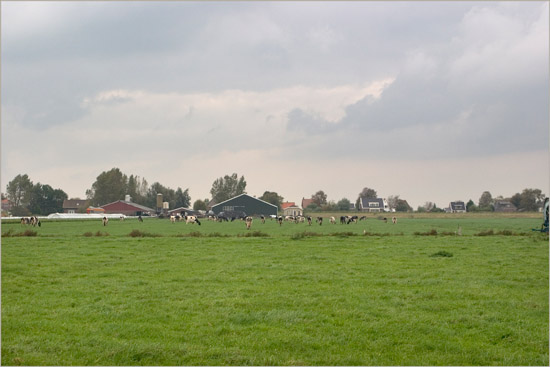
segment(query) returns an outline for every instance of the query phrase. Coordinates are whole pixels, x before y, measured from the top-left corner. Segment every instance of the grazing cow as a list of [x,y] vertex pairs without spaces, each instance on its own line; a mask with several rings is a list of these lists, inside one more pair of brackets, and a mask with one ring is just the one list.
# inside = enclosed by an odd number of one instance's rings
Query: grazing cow
[[363,216],[358,220],[363,221],[361,220],[365,220],[368,218],[365,216]]
[[39,220],[36,216],[31,216],[31,217],[27,219],[26,223],[31,225],[36,228],[37,224],[40,228],[41,224]]
[[138,221],[141,222],[143,222],[143,219],[141,215],[138,216]]
[[323,217],[317,217],[316,222],[320,223],[318,224],[321,225],[322,225],[323,221]]
[[262,222],[262,224],[265,224],[265,216],[263,215],[261,215],[260,218]]
[[330,217],[330,222],[331,224],[335,224],[336,222],[335,217],[333,216]]
[[191,224],[197,223],[198,225],[202,225],[196,216],[187,216],[185,217],[186,221],[186,224],[192,223]]
[[309,226],[313,225],[312,224],[312,217],[310,216],[308,216],[307,219]]
[[108,219],[107,217],[103,217],[102,220],[103,226],[106,226],[108,223]]
[[249,230],[251,226],[253,219],[251,216],[249,216],[245,218],[245,221],[247,230]]
[[281,216],[280,215],[277,219],[279,223],[280,226],[282,226],[283,221],[283,217]]
[[120,217],[120,221],[124,221],[125,219],[125,218],[122,214]]
[[345,224],[346,222],[346,216],[341,216],[340,218],[340,222],[341,224]]
[[30,219],[31,218],[23,217],[21,219],[21,225],[26,225],[30,224]]
[[397,223],[397,218],[394,216],[392,219],[392,223],[395,224]]
[[386,224],[387,222],[387,217],[385,217],[382,219]]
[[358,216],[354,215],[355,216],[348,216],[348,225],[351,222],[358,223]]
[[170,217],[170,221],[171,223],[175,223],[176,221],[176,216],[172,215]]

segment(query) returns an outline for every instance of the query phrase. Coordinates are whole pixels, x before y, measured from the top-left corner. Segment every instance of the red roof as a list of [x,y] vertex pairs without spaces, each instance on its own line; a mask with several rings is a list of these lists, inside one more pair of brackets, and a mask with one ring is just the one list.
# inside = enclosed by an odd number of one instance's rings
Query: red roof
[[281,207],[283,210],[287,208],[292,206],[296,206],[295,202],[285,202],[281,204]]

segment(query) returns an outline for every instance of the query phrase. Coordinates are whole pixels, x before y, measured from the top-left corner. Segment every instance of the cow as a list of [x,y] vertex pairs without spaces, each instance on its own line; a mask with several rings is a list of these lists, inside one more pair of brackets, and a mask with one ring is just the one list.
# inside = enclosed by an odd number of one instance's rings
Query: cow
[[119,221],[124,221],[125,220],[125,216],[123,215],[121,215],[119,219],[121,220]]
[[365,216],[363,216],[358,220],[363,221],[361,220],[365,220],[368,218]]
[[262,222],[262,224],[265,224],[265,216],[263,215],[261,215],[260,218]]
[[392,223],[395,224],[397,223],[397,218],[394,216],[392,219]]
[[336,222],[335,217],[333,216],[330,217],[330,222],[331,224],[335,224]]
[[341,216],[340,218],[340,222],[341,224],[345,224],[346,222],[346,216]]
[[310,216],[308,216],[307,219],[309,226],[313,225],[312,224],[312,217]]
[[191,224],[197,223],[198,225],[202,225],[196,216],[185,216],[186,224],[192,223]]
[[103,217],[102,220],[103,226],[106,226],[108,223],[108,219],[107,217]]
[[138,216],[138,221],[141,222],[143,222],[143,219],[141,215]]
[[23,217],[21,219],[21,225],[26,225],[30,224],[30,219],[31,218]]
[[251,226],[253,219],[251,216],[249,216],[245,218],[245,221],[247,230],[249,230]]
[[283,221],[283,217],[282,216],[278,216],[277,220],[278,220],[280,226],[282,226]]
[[176,221],[176,216],[172,215],[170,217],[170,221],[171,223],[175,223]]
[[316,222],[320,223],[318,224],[321,225],[322,225],[323,221],[323,217],[317,217]]

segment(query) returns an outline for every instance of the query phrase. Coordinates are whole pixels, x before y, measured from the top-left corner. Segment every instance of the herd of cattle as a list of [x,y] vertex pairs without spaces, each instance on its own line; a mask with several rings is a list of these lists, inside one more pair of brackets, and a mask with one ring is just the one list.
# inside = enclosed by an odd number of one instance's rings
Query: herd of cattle
[[[247,215],[243,212],[234,212],[228,213],[222,212],[216,216],[217,215],[210,215],[206,217],[209,221],[226,222],[232,222],[236,220],[244,221],[247,229],[250,229],[253,221],[253,217]],[[303,223],[307,222],[311,227],[314,218],[310,216],[285,216],[269,215],[270,220],[276,220],[281,227],[284,222],[299,223]],[[187,224],[195,224],[202,225],[198,217],[194,215],[177,214],[169,217],[170,221],[173,223],[183,221]],[[351,216],[347,215],[345,216],[340,216],[340,224],[345,224],[356,223],[359,221],[366,220],[367,216],[358,217],[357,215]],[[41,226],[40,220],[35,216],[29,217],[21,217],[21,224],[24,225]],[[320,216],[315,218],[315,222],[322,226],[324,218]],[[109,219],[103,216],[102,221],[103,226],[107,226]],[[331,216],[328,221],[332,224],[336,224],[337,222],[335,217]],[[266,216],[260,214],[259,218],[262,224],[265,223]],[[394,216],[392,219],[392,223],[396,224],[398,219]],[[385,217],[381,219],[386,223],[388,219]],[[138,219],[141,223],[143,220],[140,215]],[[124,221],[124,216],[120,216],[120,220]]]
[[[232,222],[236,220],[244,221],[247,229],[250,229],[254,218],[252,216],[248,216],[244,213],[227,215],[229,214],[222,212],[217,215],[210,215],[206,217],[209,221],[226,222]],[[281,227],[284,221],[295,223],[303,223],[307,222],[311,227],[314,218],[310,216],[285,216],[269,215],[270,220],[276,220]],[[170,222],[175,223],[181,221],[185,221],[186,224],[195,224],[202,225],[197,216],[190,216],[177,214],[170,216]],[[353,216],[345,215],[347,216],[340,216],[340,224],[345,224],[356,223],[362,220],[367,220],[366,216],[359,217],[355,215]],[[320,217],[315,217],[315,222],[322,226],[324,218],[319,216]],[[332,224],[336,224],[337,222],[335,217],[331,216],[328,221]],[[266,216],[260,214],[259,218],[262,224],[265,223]],[[394,216],[392,219],[392,223],[396,224],[398,219]],[[388,219],[384,217],[382,220],[386,223]]]

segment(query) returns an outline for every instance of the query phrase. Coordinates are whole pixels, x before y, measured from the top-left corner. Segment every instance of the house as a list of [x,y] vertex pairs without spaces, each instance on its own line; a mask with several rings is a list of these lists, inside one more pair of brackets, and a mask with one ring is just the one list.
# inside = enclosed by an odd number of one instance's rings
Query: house
[[12,204],[10,200],[8,199],[4,199],[2,200],[1,201],[1,211],[4,212],[10,212],[12,208]]
[[88,200],[73,199],[63,200],[63,213],[67,213],[71,214],[78,213],[84,213],[88,207]]
[[355,203],[351,203],[350,201],[350,205],[349,210],[351,211],[355,211],[356,209]]
[[100,207],[105,210],[105,214],[122,214],[128,216],[153,215],[157,212],[155,210],[132,202],[121,200],[119,200],[102,206]]
[[360,198],[359,203],[359,211],[366,212],[389,212],[390,210],[389,205],[386,199],[382,198]]
[[516,206],[510,202],[508,201],[500,200],[502,201],[495,201],[494,206],[494,211],[497,212],[516,212],[517,210]]
[[466,213],[467,211],[465,203],[462,201],[457,201],[453,202],[450,202],[447,212],[454,213]]
[[301,206],[304,210],[308,208],[307,207],[313,203],[313,199],[307,199],[303,198],[302,200],[302,204]]
[[295,205],[291,206],[288,206],[282,210],[285,216],[303,216],[303,209]]
[[221,212],[243,212],[250,216],[266,215],[277,215],[278,211],[277,206],[246,194],[242,194],[212,206],[211,211],[217,215]]
[[296,206],[295,202],[283,202],[281,205],[281,209],[283,210],[289,207],[294,207]]

